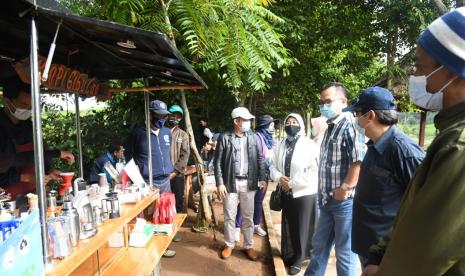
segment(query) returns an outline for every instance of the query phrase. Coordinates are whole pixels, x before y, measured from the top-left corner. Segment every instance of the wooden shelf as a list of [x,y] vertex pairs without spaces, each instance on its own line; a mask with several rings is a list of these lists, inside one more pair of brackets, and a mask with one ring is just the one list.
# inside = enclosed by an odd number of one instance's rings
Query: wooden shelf
[[168,247],[177,232],[183,223],[187,216],[187,214],[177,214],[175,222],[176,227],[172,234],[168,236],[154,236],[144,248],[140,248],[130,247],[116,259],[112,263],[107,269],[102,272],[102,275],[129,275],[133,276],[138,275],[149,275],[160,260],[163,254]]
[[54,260],[51,267],[47,270],[47,275],[70,275],[74,270],[103,246],[105,245],[111,235],[119,231],[124,227],[140,213],[154,202],[158,198],[158,194],[155,195],[149,195],[138,202],[133,204],[122,204],[120,211],[120,218],[108,220],[101,226],[98,227],[98,233],[93,237],[89,239],[80,241],[77,247],[74,247],[71,255],[60,261],[58,260]]

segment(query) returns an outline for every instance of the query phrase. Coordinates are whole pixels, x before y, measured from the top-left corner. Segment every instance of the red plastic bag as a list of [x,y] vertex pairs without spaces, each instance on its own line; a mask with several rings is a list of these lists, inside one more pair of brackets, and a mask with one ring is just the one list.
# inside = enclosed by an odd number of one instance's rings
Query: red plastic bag
[[124,169],[123,170],[121,174],[122,191],[126,191],[125,190],[127,186],[127,184],[130,179],[128,175]]
[[163,193],[160,197],[160,199],[154,203],[153,223],[156,224],[172,224],[174,221],[176,215],[175,202],[175,198],[174,193]]

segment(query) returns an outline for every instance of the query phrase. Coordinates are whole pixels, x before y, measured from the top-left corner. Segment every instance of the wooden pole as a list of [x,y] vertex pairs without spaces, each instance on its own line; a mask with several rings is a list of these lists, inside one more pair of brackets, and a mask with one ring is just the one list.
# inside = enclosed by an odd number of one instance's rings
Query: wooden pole
[[110,93],[121,92],[127,92],[125,93],[132,92],[140,92],[157,91],[178,90],[192,90],[194,91],[204,89],[204,87],[199,85],[176,85],[174,86],[154,86],[150,87],[132,88],[110,88],[109,91]]

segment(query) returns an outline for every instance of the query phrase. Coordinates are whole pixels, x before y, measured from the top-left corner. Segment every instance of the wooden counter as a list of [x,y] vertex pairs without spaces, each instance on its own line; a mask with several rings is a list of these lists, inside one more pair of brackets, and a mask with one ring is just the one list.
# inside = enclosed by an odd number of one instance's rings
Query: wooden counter
[[[145,209],[152,204],[158,198],[158,194],[147,196],[137,203],[131,204],[122,204],[120,211],[120,218],[108,220],[105,221],[102,226],[98,226],[98,231],[96,235],[86,240],[80,240],[78,246],[74,247],[71,255],[62,260],[54,260],[51,267],[47,271],[47,275],[68,275],[74,272],[74,270],[83,264],[92,268],[94,262],[93,257],[99,249],[103,248],[107,244],[109,237],[113,234],[123,230],[125,238],[125,242],[126,246],[121,248],[114,249],[121,252],[115,252],[115,255],[122,255],[128,250],[127,245],[127,224],[141,213]],[[98,266],[96,271],[99,271]],[[116,258],[119,256],[113,256]]]
[[149,275],[158,263],[166,249],[167,249],[173,238],[183,223],[187,216],[187,214],[177,214],[175,222],[176,227],[172,234],[168,236],[154,236],[144,248],[129,247],[127,251],[118,256],[118,258],[114,260],[108,268],[102,272],[102,275],[132,275],[130,276],[139,275]]

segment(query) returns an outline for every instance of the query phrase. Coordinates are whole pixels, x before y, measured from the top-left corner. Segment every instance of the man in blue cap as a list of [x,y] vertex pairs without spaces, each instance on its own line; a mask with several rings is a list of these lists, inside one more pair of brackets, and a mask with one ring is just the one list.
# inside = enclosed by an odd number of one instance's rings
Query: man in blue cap
[[152,175],[149,176],[148,161],[148,145],[146,133],[146,127],[144,123],[135,126],[129,135],[126,141],[126,156],[127,160],[133,159],[138,166],[144,178],[148,183],[148,177],[152,177],[154,186],[160,189],[160,194],[167,192],[171,192],[170,183],[170,176],[174,169],[170,155],[170,149],[172,138],[171,130],[165,126],[166,117],[170,114],[165,103],[159,100],[155,100],[150,103],[151,126],[150,127],[151,131],[152,161]]
[[369,254],[369,247],[377,242],[379,238],[388,234],[400,206],[402,197],[415,170],[422,161],[425,154],[422,148],[396,127],[397,119],[397,111],[392,94],[386,89],[379,87],[369,87],[359,95],[358,101],[343,110],[353,112],[357,119],[356,127],[370,139],[367,145],[367,152],[362,162],[353,204],[352,235],[352,251],[359,256],[362,267],[366,267]]
[[[158,100],[154,100],[150,102],[149,108],[151,119],[150,129],[151,133],[150,137],[152,150],[152,176],[149,175],[148,162],[148,144],[146,132],[146,127],[145,123],[137,124],[130,133],[126,141],[126,159],[129,160],[133,158],[135,162],[138,166],[146,182],[152,177],[154,186],[160,189],[160,195],[167,192],[171,192],[170,180],[173,176],[174,169],[170,155],[170,149],[172,141],[172,135],[170,129],[165,126],[166,118],[170,113],[165,102]],[[164,253],[163,257],[174,257],[176,253],[175,251],[168,249]]]
[[[465,134],[465,7],[460,7],[435,20],[420,36],[415,54],[416,75],[410,77],[409,89],[431,94],[443,93],[443,98],[439,112],[434,121],[439,133],[428,148],[425,159],[417,169],[408,187],[389,237],[382,239],[375,245],[370,248],[369,264],[364,270],[363,275],[391,276],[418,275],[426,276],[447,275],[465,275],[465,254],[463,242],[465,238]],[[436,105],[427,109],[439,108]]]

